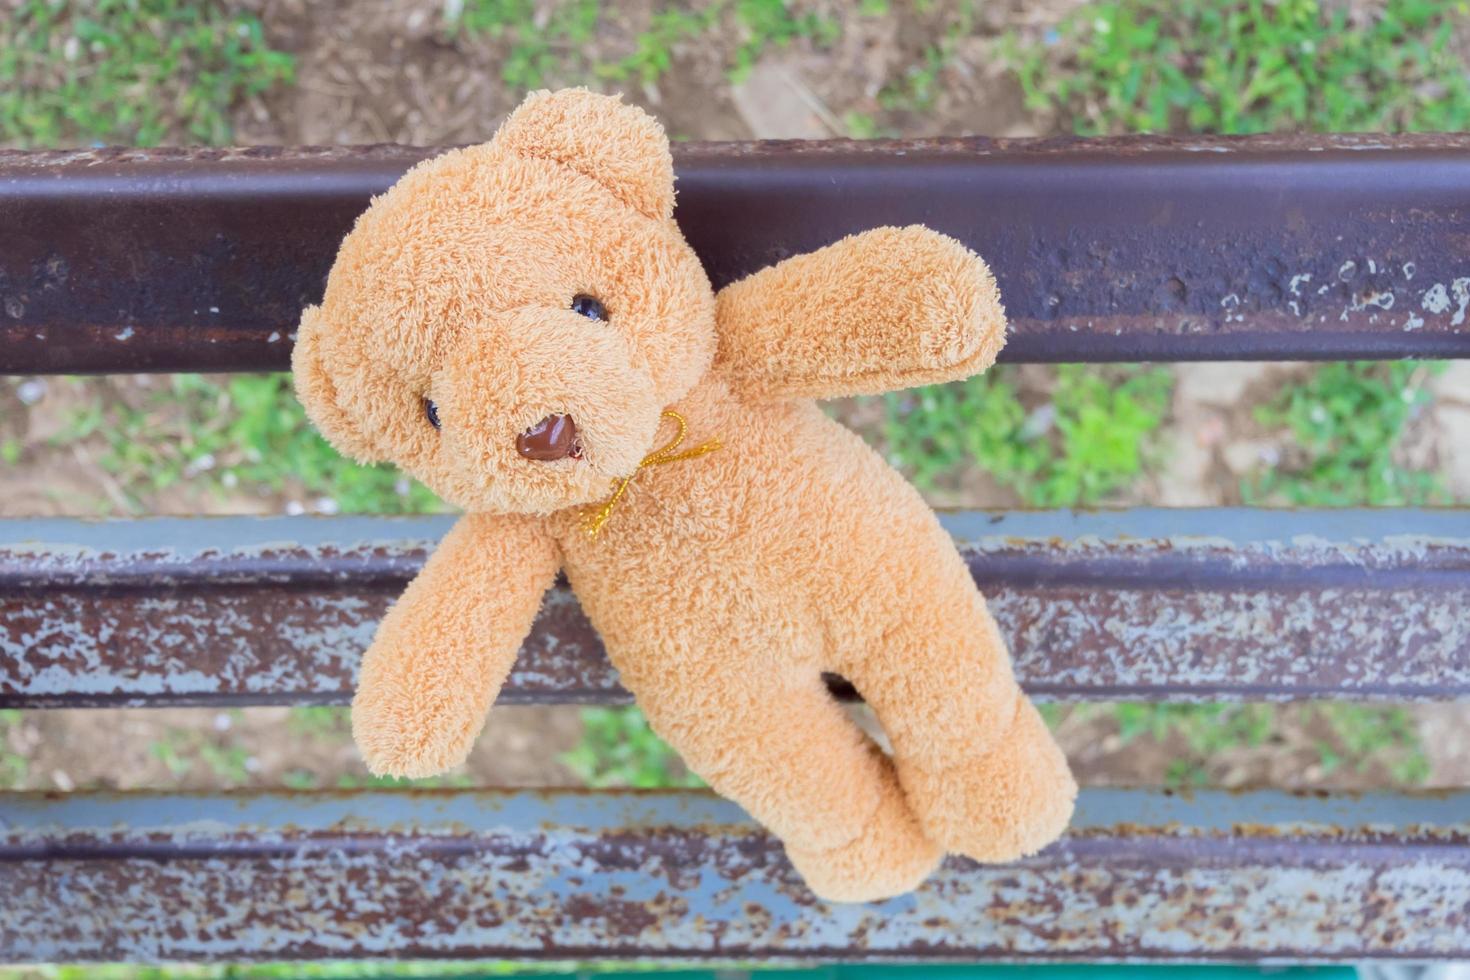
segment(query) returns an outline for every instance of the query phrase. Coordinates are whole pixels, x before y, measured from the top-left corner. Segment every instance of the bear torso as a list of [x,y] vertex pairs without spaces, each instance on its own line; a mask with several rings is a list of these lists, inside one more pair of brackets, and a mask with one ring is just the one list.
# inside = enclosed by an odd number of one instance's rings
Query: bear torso
[[[641,469],[595,539],[581,528],[582,509],[566,510],[549,518],[562,549],[566,574],[625,681],[633,691],[679,681],[680,667],[708,664],[707,645],[740,646],[740,656],[727,659],[745,671],[798,658],[824,670],[837,647],[877,642],[900,625],[919,578],[972,602],[979,598],[948,536],[917,492],[857,435],[824,415],[810,399],[742,403],[719,378],[709,378],[673,408],[689,422],[684,449],[718,438],[723,447],[709,455]],[[660,446],[673,437],[671,423],[660,432]]]

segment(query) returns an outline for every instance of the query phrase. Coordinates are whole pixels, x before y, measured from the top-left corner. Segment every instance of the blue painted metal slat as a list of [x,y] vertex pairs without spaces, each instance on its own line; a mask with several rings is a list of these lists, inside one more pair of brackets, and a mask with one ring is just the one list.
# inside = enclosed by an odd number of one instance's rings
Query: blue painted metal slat
[[700,793],[372,792],[215,796],[93,795],[0,797],[0,958],[23,961],[438,957],[998,961],[1034,958],[1084,961],[1313,960],[1470,956],[1470,794],[1336,799],[1265,792],[1180,795],[1145,791],[1085,790],[1073,828],[1064,840],[1035,857],[995,868],[953,858],[916,893],[876,905],[831,905],[809,894],[775,843],[730,803]]

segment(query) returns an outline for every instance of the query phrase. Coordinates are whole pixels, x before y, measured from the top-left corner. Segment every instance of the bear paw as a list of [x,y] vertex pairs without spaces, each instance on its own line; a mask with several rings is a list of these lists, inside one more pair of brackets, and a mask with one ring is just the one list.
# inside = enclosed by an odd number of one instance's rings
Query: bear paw
[[1017,714],[1008,732],[984,755],[956,764],[937,774],[911,767],[903,776],[910,803],[929,837],[946,849],[985,863],[1006,862],[1035,852],[1058,838],[1066,828],[1073,812],[1077,788],[1064,756],[1047,729],[1038,711],[1030,701],[1019,697]]
[[819,897],[831,902],[872,902],[912,891],[936,868],[943,855],[941,849],[925,837],[913,817],[907,814],[899,825],[893,818],[885,819],[881,809],[856,838],[835,848],[809,850],[786,844],[787,855],[812,892]]

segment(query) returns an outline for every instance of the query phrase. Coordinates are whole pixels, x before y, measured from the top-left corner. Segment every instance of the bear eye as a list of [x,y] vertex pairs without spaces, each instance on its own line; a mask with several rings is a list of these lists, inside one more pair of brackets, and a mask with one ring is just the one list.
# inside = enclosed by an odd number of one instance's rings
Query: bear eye
[[441,428],[441,424],[436,404],[432,400],[424,399],[424,408],[427,419],[436,430]]
[[570,308],[575,312],[592,320],[605,321],[607,317],[605,308],[599,300],[592,296],[585,294],[578,294],[572,299]]

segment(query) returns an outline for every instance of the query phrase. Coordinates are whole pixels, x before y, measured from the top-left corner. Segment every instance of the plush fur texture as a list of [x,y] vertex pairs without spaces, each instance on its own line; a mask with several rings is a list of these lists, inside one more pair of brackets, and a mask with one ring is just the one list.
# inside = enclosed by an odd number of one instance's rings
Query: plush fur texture
[[[856,436],[820,413],[813,398],[884,391],[967,376],[990,365],[1004,338],[1004,311],[985,263],[957,242],[921,227],[876,229],[764,270],[715,294],[672,220],[673,180],[667,143],[654,120],[614,99],[576,90],[532,95],[489,144],[449,153],[419,165],[368,209],[344,243],[320,307],[305,311],[293,359],[299,394],[316,424],[342,450],[362,460],[392,460],[468,512],[386,618],[365,658],[353,713],[354,734],[373,772],[417,776],[440,772],[463,761],[557,570],[564,570],[616,666],[654,726],[696,772],[777,834],[814,893],[833,900],[868,901],[913,889],[948,851],[996,862],[1036,851],[1066,827],[1076,790],[1062,755],[1014,681],[1006,649],[961,558],[920,495]],[[571,414],[584,444],[582,456],[544,463],[519,456],[515,436],[549,414]],[[824,689],[822,671],[848,677],[874,709],[893,743],[890,758],[855,726]],[[665,408],[689,420],[686,448],[717,438],[723,448],[698,458],[639,470],[639,461],[674,437]],[[584,533],[582,516],[628,476],[628,489],[595,539]],[[569,309],[578,293],[600,298],[609,317],[595,322]],[[435,402],[442,429],[427,421],[425,399]]]

